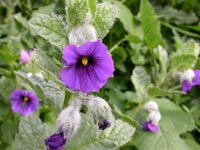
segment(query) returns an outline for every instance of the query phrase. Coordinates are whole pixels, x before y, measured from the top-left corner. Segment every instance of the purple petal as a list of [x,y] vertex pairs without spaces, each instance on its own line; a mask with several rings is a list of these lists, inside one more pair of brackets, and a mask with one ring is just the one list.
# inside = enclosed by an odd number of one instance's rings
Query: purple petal
[[99,45],[99,41],[92,42],[90,41],[80,46],[77,51],[81,56],[92,56],[90,55],[94,52],[92,51],[96,51],[95,50],[98,46]]
[[85,92],[83,93],[94,91],[99,91],[99,90],[107,81],[106,79],[101,81],[99,79],[97,75],[94,70],[95,66],[91,65],[86,66],[88,67],[83,67],[79,68],[78,72],[80,81],[80,91]]
[[149,121],[144,123],[141,125],[142,126],[140,127],[146,131],[152,132],[156,132],[159,131],[159,127],[158,127],[155,125],[154,125]]
[[63,133],[58,133],[60,134],[55,134],[51,135],[48,139],[45,140],[45,145],[47,146],[47,150],[61,150],[65,145],[67,140],[65,138],[64,140]]
[[72,90],[79,90],[80,88],[79,78],[78,75],[77,70],[75,65],[73,65],[67,68],[62,69],[60,73],[60,77],[63,82],[65,85],[66,86]]
[[187,92],[191,90],[192,86],[192,83],[188,81],[183,81],[182,86],[182,90],[183,92]]
[[63,50],[63,55],[62,59],[64,60],[63,63],[64,61],[63,65],[66,65],[65,61],[66,63],[67,61],[67,65],[72,65],[76,63],[77,63],[78,60],[80,56],[77,52],[77,47],[74,45],[68,45],[64,47]]
[[114,64],[112,59],[110,55],[107,56],[103,59],[99,59],[95,61],[95,63],[94,70],[100,81],[104,81],[108,79],[106,78],[108,78],[115,76],[113,75],[114,69]]
[[194,70],[195,77],[192,81],[192,84],[193,86],[200,85],[200,70]]

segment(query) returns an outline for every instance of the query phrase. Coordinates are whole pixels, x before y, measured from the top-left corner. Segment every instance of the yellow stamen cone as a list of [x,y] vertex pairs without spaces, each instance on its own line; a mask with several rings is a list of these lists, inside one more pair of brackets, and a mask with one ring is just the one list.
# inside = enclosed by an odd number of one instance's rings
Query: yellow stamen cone
[[88,63],[88,57],[82,57],[81,60],[81,62],[85,67]]

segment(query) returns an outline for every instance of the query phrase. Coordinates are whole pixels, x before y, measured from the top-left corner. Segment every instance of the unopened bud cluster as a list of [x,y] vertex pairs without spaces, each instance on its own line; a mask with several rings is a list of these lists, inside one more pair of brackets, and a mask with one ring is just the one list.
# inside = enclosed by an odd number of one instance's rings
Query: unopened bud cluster
[[145,131],[156,132],[159,130],[159,122],[161,118],[161,116],[157,103],[154,101],[150,101],[148,102],[144,105],[144,109],[148,111],[149,113],[147,117],[146,122],[141,125],[141,126]]

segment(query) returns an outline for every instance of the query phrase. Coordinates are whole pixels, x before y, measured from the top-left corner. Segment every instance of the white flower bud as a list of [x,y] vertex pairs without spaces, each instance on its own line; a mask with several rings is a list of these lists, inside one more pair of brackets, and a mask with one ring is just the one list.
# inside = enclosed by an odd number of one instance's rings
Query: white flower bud
[[159,109],[157,103],[154,101],[150,101],[148,102],[144,105],[144,108],[149,111],[154,111],[155,110],[159,111]]
[[69,43],[75,45],[79,46],[80,45],[86,43],[88,41],[96,41],[97,39],[97,35],[96,30],[92,25],[88,24],[84,24],[84,25],[79,26],[72,29],[69,33]]
[[71,101],[71,102],[67,108],[66,108],[62,111],[57,119],[56,126],[56,133],[60,133],[63,132],[64,138],[69,138],[73,136],[77,131],[80,126],[81,121],[81,117],[80,113],[81,103],[79,99],[78,99]]
[[159,122],[161,119],[161,115],[159,111],[151,111],[148,116],[147,119],[147,121],[151,121],[152,124],[158,126]]
[[112,122],[114,121],[114,117],[111,111],[111,109],[107,102],[103,99],[99,97],[90,96],[88,99],[89,99],[88,104],[87,102],[88,109],[88,113],[93,116],[94,120],[95,118],[96,123],[99,123],[107,121],[111,123]]
[[175,79],[181,82],[181,83],[185,81],[191,82],[195,77],[195,74],[193,70],[191,69],[189,69],[183,72],[178,72],[173,75]]
[[147,102],[144,106],[144,107],[148,112],[149,110],[149,115],[147,117],[147,121],[151,121],[152,124],[158,126],[159,122],[161,118],[161,116],[157,103],[154,101],[151,101]]

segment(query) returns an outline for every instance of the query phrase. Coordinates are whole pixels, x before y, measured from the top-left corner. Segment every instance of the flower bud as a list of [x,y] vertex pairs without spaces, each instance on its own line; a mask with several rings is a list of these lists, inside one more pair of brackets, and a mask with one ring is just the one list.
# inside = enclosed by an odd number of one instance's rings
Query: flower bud
[[149,111],[158,110],[159,112],[159,109],[157,103],[154,101],[151,101],[147,102],[144,106],[145,109]]
[[29,61],[32,54],[32,51],[28,51],[22,50],[20,52],[20,59],[24,64],[28,64]]
[[83,44],[87,42],[88,41],[96,41],[97,39],[97,35],[96,30],[92,25],[88,24],[84,24],[84,25],[79,26],[72,29],[69,33],[69,44],[72,44],[78,46]]
[[80,126],[81,121],[81,117],[80,112],[79,113],[81,107],[81,103],[79,99],[77,99],[70,102],[69,106],[62,111],[57,119],[56,126],[56,133],[63,133],[64,138],[69,138],[73,136],[77,131]]
[[189,69],[183,72],[178,72],[173,75],[175,79],[181,82],[182,83],[185,81],[191,82],[195,77],[195,74],[193,70],[191,69]]
[[151,101],[147,102],[144,106],[145,109],[149,111],[149,115],[147,117],[147,122],[150,122],[154,125],[158,126],[159,122],[161,118],[161,116],[157,103],[154,101]]
[[107,102],[103,99],[99,97],[90,96],[88,99],[89,99],[88,104],[87,102],[88,109],[88,113],[93,116],[93,117],[98,124],[100,130],[104,130],[105,129],[111,125],[111,121],[112,122],[114,121],[114,117],[111,111],[111,109]]

